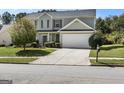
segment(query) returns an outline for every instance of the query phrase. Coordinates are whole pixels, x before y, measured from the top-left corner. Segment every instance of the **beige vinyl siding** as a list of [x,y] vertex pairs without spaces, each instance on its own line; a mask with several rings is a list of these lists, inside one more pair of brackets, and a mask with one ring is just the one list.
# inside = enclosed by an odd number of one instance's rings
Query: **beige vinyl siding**
[[[37,30],[51,30],[52,28],[52,18],[48,15],[46,14],[42,16],[38,19],[38,23]],[[43,29],[41,26],[41,19],[43,22]],[[49,27],[47,27],[47,26],[48,22],[47,24],[48,21],[49,19]]]
[[11,38],[9,32],[7,31],[2,31],[4,32],[0,32],[0,45],[5,44],[3,45],[8,45],[12,44]]
[[92,17],[93,18],[88,17],[90,18],[79,18],[79,19],[91,27],[94,28],[94,23],[95,25],[94,21],[94,18]]
[[[87,18],[81,17],[79,18],[77,19],[79,19],[88,25],[93,28],[95,28],[94,24],[95,26],[95,22],[93,21],[95,21],[93,17],[92,18],[88,17]],[[76,18],[67,18],[63,19],[64,21],[64,25],[63,26],[67,25],[68,23],[75,19]]]

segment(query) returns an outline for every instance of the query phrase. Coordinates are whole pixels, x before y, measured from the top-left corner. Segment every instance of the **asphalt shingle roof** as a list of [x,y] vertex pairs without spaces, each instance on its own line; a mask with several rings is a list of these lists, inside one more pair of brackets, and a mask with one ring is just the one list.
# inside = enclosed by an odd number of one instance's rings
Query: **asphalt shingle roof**
[[[96,15],[96,10],[94,9],[91,9],[87,10],[76,10],[68,11],[64,11],[50,12],[46,12],[51,15],[53,19],[56,18],[54,19],[59,18],[65,18],[78,17],[95,17]],[[34,20],[40,17],[44,12],[42,13],[33,13],[26,16],[26,17],[32,19],[30,20]]]

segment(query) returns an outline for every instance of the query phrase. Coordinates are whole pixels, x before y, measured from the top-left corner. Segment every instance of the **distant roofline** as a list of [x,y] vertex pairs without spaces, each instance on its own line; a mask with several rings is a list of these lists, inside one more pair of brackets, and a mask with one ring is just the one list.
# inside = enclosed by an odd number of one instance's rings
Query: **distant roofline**
[[[65,10],[59,11],[61,10],[57,11],[53,11],[52,13],[56,12],[69,12],[82,11],[86,11],[95,10],[96,12],[96,9],[77,9],[73,10]],[[47,13],[51,13],[52,12],[49,12],[44,11],[44,12],[39,13],[37,12],[29,13],[26,15],[37,14]]]

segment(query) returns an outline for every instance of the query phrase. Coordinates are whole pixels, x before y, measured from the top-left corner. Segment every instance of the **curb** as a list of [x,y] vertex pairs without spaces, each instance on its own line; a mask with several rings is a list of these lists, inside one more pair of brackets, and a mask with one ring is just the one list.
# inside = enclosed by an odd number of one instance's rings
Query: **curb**
[[59,64],[32,64],[31,62],[27,63],[19,63],[7,62],[0,62],[0,64],[21,64],[34,65],[44,65],[57,66],[92,66],[90,65],[71,65]]
[[107,65],[101,64],[96,65],[92,64],[89,66],[98,66],[111,67],[124,67],[124,65],[120,65],[118,64],[119,65],[113,64],[115,65],[111,64]]
[[115,65],[111,64],[107,65],[102,64],[98,64],[94,65],[96,64],[86,65],[72,65],[58,64],[33,64],[29,62],[30,63],[20,63],[6,62],[0,62],[0,64],[21,64],[34,65],[48,65],[52,66],[50,65],[57,66],[92,66],[105,67],[124,67],[124,65],[116,64],[118,65],[114,64]]
[[61,64],[35,64],[37,63],[33,64],[31,62],[28,64],[33,65],[47,65],[60,66],[92,66],[90,65],[73,65]]

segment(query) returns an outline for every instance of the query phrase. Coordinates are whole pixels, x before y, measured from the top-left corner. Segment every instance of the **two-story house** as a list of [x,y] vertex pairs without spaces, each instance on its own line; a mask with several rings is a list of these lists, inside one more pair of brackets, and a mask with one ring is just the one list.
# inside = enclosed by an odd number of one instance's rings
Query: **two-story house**
[[[79,48],[89,48],[88,40],[92,33],[94,33],[95,29],[96,15],[96,10],[94,9],[91,9],[87,10],[79,10],[63,11],[51,12],[33,13],[27,15],[26,18],[30,19],[33,23],[35,26],[37,31],[37,35],[36,39],[38,39],[40,44],[43,45],[44,45],[45,42],[56,41],[54,42],[59,42],[61,45],[61,47]],[[11,40],[9,35],[2,35],[2,33],[5,33],[7,28],[10,26],[6,25],[8,26],[4,25],[0,32],[0,44],[3,44],[3,41],[6,42],[6,46],[7,45],[11,44]],[[5,37],[6,36],[8,37]]]
[[96,10],[95,9],[92,9],[88,10],[80,10],[64,11],[50,12],[36,13],[27,15],[26,17],[32,20],[35,25],[37,32],[37,38],[41,44],[45,44],[43,43],[50,41],[60,42],[62,48],[63,47],[81,48],[89,48],[88,40],[91,35],[95,30],[96,12]]

